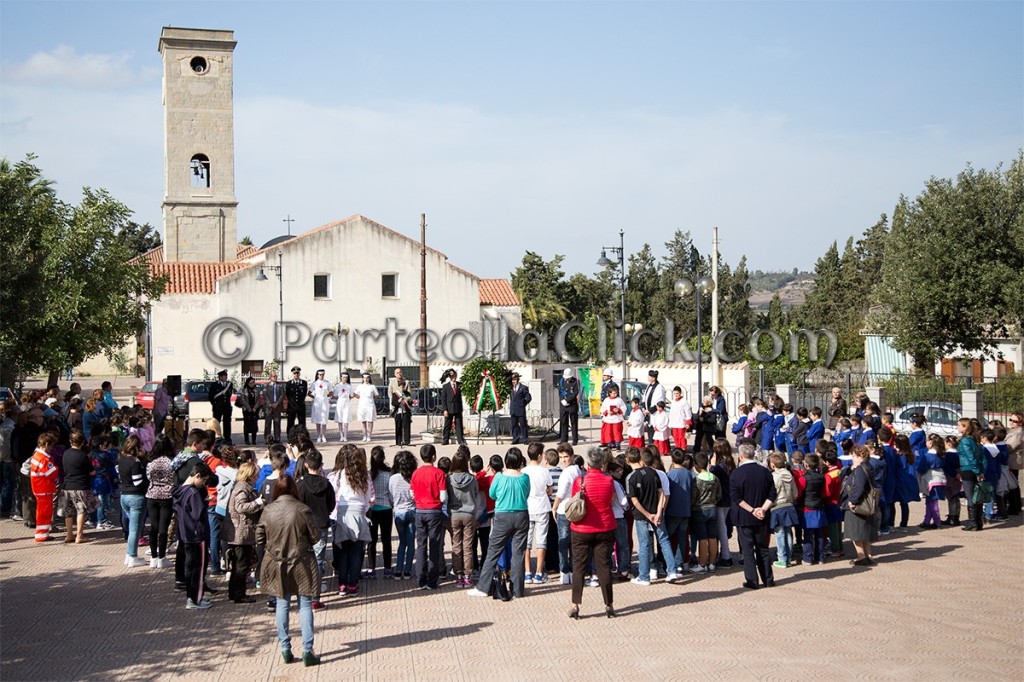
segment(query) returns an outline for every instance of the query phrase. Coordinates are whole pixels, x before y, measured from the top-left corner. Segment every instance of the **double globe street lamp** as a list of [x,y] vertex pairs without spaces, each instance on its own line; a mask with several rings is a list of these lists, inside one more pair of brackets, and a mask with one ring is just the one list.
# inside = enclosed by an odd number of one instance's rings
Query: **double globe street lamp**
[[[673,287],[676,293],[683,301],[691,295],[695,296],[697,316],[697,384],[698,400],[702,401],[704,393],[702,378],[702,367],[703,363],[702,348],[702,305],[701,296],[711,294],[715,288],[715,281],[710,277],[702,277],[694,283],[693,279],[684,277],[678,280]],[[700,404],[696,404],[696,409],[700,410]]]
[[617,256],[617,267],[613,271],[620,286],[621,319],[623,326],[623,360],[622,381],[626,381],[628,374],[628,349],[626,345],[626,334],[634,329],[639,330],[641,325],[629,326],[626,322],[626,289],[627,275],[625,267],[624,231],[620,229],[620,246],[602,246],[601,255],[597,263],[600,268],[615,265],[615,261],[608,259],[607,254],[608,250]]

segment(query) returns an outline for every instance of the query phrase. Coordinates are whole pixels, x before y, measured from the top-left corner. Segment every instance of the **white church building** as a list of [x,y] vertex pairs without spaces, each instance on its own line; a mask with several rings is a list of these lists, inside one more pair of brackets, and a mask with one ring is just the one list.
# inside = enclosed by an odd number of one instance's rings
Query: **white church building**
[[[417,343],[421,306],[421,242],[358,214],[297,235],[278,237],[259,248],[238,245],[234,179],[232,59],[235,42],[231,31],[163,28],[158,46],[163,63],[165,190],[163,201],[163,245],[144,255],[153,273],[167,277],[166,293],[153,303],[146,345],[148,372],[152,379],[178,373],[188,380],[224,368],[244,374],[262,374],[270,362],[281,358],[281,336],[286,338],[285,366],[300,365],[306,377],[322,366],[332,379],[342,367],[366,367],[389,353],[388,365],[415,365],[418,361]],[[427,341],[439,351],[447,334],[446,354],[466,354],[476,337],[477,350],[484,350],[480,323],[502,317],[513,330],[521,327],[520,305],[507,279],[483,279],[452,264],[440,250],[425,247],[427,327],[437,339]]]

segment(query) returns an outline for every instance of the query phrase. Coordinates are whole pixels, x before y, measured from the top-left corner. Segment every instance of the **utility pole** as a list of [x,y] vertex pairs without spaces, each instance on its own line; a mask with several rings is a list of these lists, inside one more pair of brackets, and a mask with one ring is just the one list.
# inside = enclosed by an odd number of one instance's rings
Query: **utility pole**
[[419,356],[420,386],[425,387],[429,385],[428,367],[426,346],[427,342],[427,321],[426,256],[425,233],[426,224],[425,214],[421,214],[421,249],[420,253],[421,259],[420,311]]
[[713,385],[721,386],[720,370],[718,357],[714,347],[715,340],[719,331],[719,321],[718,317],[719,305],[718,267],[719,257],[719,247],[718,228],[716,225],[713,229],[712,260],[712,269],[711,276],[716,284],[712,293],[712,309],[711,332],[712,336],[710,352],[711,358],[711,381]]

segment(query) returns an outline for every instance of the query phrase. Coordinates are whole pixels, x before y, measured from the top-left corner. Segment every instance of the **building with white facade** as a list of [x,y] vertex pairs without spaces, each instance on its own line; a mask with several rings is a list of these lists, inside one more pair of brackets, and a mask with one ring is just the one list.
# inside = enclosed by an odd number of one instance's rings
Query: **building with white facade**
[[483,279],[449,263],[444,253],[428,246],[421,261],[421,242],[358,214],[294,236],[280,237],[259,248],[238,245],[234,180],[232,55],[236,43],[232,31],[164,27],[158,44],[163,63],[165,177],[163,245],[143,256],[153,273],[167,278],[165,294],[153,304],[146,344],[146,363],[150,378],[176,374],[195,379],[225,367],[243,374],[262,374],[271,360],[301,366],[306,376],[323,366],[332,378],[344,367],[380,367],[382,357],[388,366],[418,364],[422,266],[426,274],[428,345],[436,362],[494,350],[494,342],[480,333],[484,322],[502,317],[513,330],[521,327],[520,305],[507,279]]

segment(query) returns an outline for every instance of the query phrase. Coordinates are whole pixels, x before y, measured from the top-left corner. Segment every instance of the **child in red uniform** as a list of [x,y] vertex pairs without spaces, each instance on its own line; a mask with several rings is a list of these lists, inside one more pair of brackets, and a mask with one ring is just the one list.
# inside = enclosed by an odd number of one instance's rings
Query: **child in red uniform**
[[623,423],[627,405],[619,398],[617,387],[611,387],[608,396],[603,402],[601,409],[602,422],[601,433],[601,440],[602,446],[618,449],[622,441]]
[[53,515],[54,499],[58,485],[58,470],[51,457],[49,450],[55,446],[57,442],[56,436],[49,432],[44,432],[39,436],[36,448],[30,461],[30,478],[31,488],[36,500],[36,511],[35,542],[44,542],[50,540],[50,533]]
[[687,431],[690,427],[692,422],[692,410],[688,403],[682,396],[682,388],[676,385],[673,389],[669,412],[669,425],[674,446],[681,449],[685,452],[688,446],[687,439]]

